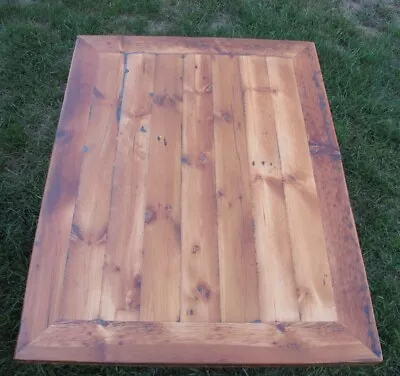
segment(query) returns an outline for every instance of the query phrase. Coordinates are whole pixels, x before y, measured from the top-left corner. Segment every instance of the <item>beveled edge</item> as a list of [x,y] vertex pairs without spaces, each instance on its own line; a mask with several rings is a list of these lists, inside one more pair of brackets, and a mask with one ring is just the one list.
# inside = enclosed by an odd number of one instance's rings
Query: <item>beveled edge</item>
[[[76,120],[89,118],[89,105],[97,69],[99,53],[81,38],[77,38],[74,50],[60,116],[57,128],[46,181],[29,267],[19,332],[15,350],[16,354],[44,332],[54,321],[58,319],[60,299],[60,291],[63,280],[63,269],[66,261],[70,229],[67,223],[72,224],[73,207],[77,195],[82,155],[81,151],[88,120],[83,121],[80,127],[76,127]],[[69,161],[69,165],[65,165],[65,159]]]
[[82,35],[78,37],[100,52],[117,53],[143,53],[166,54],[183,54],[194,53],[198,54],[247,55],[276,56],[290,58],[294,57],[306,48],[310,46],[311,42],[303,41],[294,41],[272,40],[250,39],[231,38],[187,37],[152,36],[94,35]]
[[348,193],[341,156],[319,63],[316,47],[314,42],[294,57],[293,61],[302,109],[307,132],[322,220],[329,260],[335,303],[338,315],[338,321],[352,332],[354,336],[358,339],[374,353],[377,362],[383,360],[381,348],[364,264]]
[[108,322],[101,320],[92,321],[66,321],[53,324],[29,344],[15,352],[15,359],[21,361],[79,363],[119,363],[139,365],[150,364],[179,365],[251,365],[256,366],[294,364],[376,363],[382,360],[352,334],[347,328],[335,322],[327,322],[309,323],[305,322],[285,323],[194,323]]

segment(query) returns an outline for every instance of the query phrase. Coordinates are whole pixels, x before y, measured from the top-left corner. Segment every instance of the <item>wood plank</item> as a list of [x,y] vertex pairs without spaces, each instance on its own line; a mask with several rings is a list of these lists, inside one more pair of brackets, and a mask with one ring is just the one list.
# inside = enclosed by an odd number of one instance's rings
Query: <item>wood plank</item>
[[139,322],[123,323],[67,322],[54,325],[41,335],[39,339],[18,353],[19,359],[28,360],[37,358],[52,361],[56,360],[85,362],[88,358],[93,362],[152,364],[188,364],[201,365],[248,364],[255,365],[323,363],[358,362],[376,362],[376,359],[369,349],[353,337],[348,329],[335,322],[296,323],[242,323],[238,324],[218,323],[151,323]]
[[378,359],[382,359],[382,353],[375,321],[363,260],[346,185],[342,162],[327,98],[315,47],[313,44],[294,60],[294,65],[304,119],[308,136],[317,191],[320,201],[320,207],[332,277],[334,296],[339,321],[352,330],[355,336],[368,346]]
[[145,321],[178,321],[180,314],[180,271],[181,227],[181,148],[182,100],[183,60],[180,55],[158,55],[155,59],[155,84],[153,93],[149,93],[153,103],[151,124],[152,132],[147,180],[147,192],[144,234],[143,276],[141,287],[141,301],[140,320]]
[[300,319],[304,321],[315,321],[319,320],[332,321],[337,319],[333,297],[332,284],[320,211],[310,155],[308,149],[308,142],[298,94],[292,61],[273,57],[266,57],[270,80],[274,94],[275,119],[282,170],[291,241],[298,295],[300,314]]
[[290,58],[295,56],[311,44],[310,42],[298,41],[276,40],[248,39],[220,38],[167,37],[163,36],[152,37],[148,36],[124,36],[112,35],[104,36],[86,35],[81,37],[98,50],[104,52],[146,53],[167,54],[194,54],[245,55],[276,56],[280,56]]
[[258,297],[255,248],[252,212],[252,205],[249,180],[249,168],[247,158],[247,147],[245,123],[238,57],[222,56],[214,56],[212,69],[213,73],[213,88],[214,110],[216,180],[218,211],[218,237],[220,276],[221,320],[225,322],[247,322],[259,319],[260,315]]
[[296,285],[289,232],[285,199],[274,114],[273,93],[269,82],[267,65],[264,57],[240,57],[240,64],[245,105],[248,158],[252,193],[258,277],[258,287],[260,299],[260,320],[265,321],[294,321],[299,319],[299,310],[296,292]]
[[113,165],[116,147],[117,121],[115,115],[117,107],[119,83],[122,72],[122,56],[115,54],[103,54],[99,62],[98,70],[92,97],[88,126],[82,151],[84,155],[82,165],[77,199],[74,210],[65,273],[62,296],[62,309],[59,316],[69,319],[85,319],[89,320],[98,317],[101,292],[102,270],[107,237],[107,230],[109,222],[110,199]]
[[124,90],[121,97],[121,109],[118,136],[118,146],[115,158],[113,177],[113,188],[107,246],[104,263],[104,274],[102,284],[101,313],[100,317],[107,320],[139,320],[142,271],[143,238],[146,194],[146,178],[147,174],[151,128],[151,97],[147,94],[153,91],[155,59],[153,55],[138,55],[125,56],[125,69]]
[[218,274],[218,245],[215,182],[213,106],[212,87],[212,72],[211,57],[204,55],[188,55],[184,60],[184,77],[182,149],[182,252],[181,321],[211,322],[220,321],[219,279]]
[[60,118],[48,173],[30,264],[18,342],[18,348],[24,346],[45,330],[48,325],[58,318],[65,264],[69,239],[69,234],[77,192],[82,158],[82,148],[87,124],[93,84],[96,74],[98,55],[84,40],[78,39],[76,43]]

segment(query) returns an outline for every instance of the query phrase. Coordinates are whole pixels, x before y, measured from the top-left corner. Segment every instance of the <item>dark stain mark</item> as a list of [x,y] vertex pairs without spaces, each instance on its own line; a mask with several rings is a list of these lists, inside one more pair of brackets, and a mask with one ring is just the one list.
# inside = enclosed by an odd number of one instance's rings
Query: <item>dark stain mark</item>
[[284,333],[286,330],[285,325],[282,323],[278,322],[274,324],[276,325],[275,326],[278,331],[282,333]]
[[152,209],[148,208],[147,210],[146,208],[144,219],[145,223],[150,223],[150,222],[155,220],[156,218],[156,211],[155,213]]
[[312,75],[312,79],[314,84],[315,89],[317,90],[318,100],[318,105],[322,113],[323,119],[323,125],[328,144],[332,146],[334,145],[334,142],[331,136],[330,129],[331,124],[328,113],[327,106],[327,101],[324,94],[324,91],[320,83],[320,79],[319,77],[320,71],[314,71]]
[[124,341],[123,340],[119,340],[118,342],[118,346],[123,346],[124,345]]
[[63,130],[58,130],[56,133],[55,138],[57,142],[63,145],[68,145],[72,139],[72,136],[70,132],[67,132]]
[[185,156],[182,156],[181,159],[181,163],[185,165],[190,165],[190,161],[189,157]]
[[231,201],[228,201],[228,207],[231,208],[232,208],[233,205],[232,205]]
[[86,153],[90,150],[89,149],[87,145],[83,145],[82,151],[84,152],[82,153]]
[[154,94],[153,92],[149,92],[148,94],[151,98],[152,96],[153,98]]
[[109,324],[109,322],[101,319],[95,319],[94,322],[95,323],[104,327],[107,327]]
[[172,206],[170,204],[166,204],[168,205],[165,205],[165,217],[166,219],[170,218],[172,210]]
[[113,268],[114,272],[120,272],[120,267],[118,266],[116,266]]
[[174,230],[175,238],[177,243],[180,244],[181,240],[181,225],[178,223],[174,223]]
[[298,343],[292,342],[290,344],[289,342],[286,346],[286,348],[291,349],[297,351],[298,351],[302,348],[301,347]]
[[177,322],[181,322],[181,318],[180,315],[178,315],[176,321]]
[[371,350],[377,357],[381,357],[381,352],[379,342],[379,340],[376,335],[374,330],[372,328],[372,321],[371,319],[372,313],[371,313],[369,305],[364,305],[363,310],[363,312],[367,320],[367,322],[369,327],[368,334],[369,339],[370,337],[371,346]]
[[141,275],[136,275],[134,279],[134,288],[136,289],[140,289],[141,287],[142,279]]
[[232,117],[228,112],[224,112],[221,114],[223,119],[227,122],[231,122],[232,121]]
[[206,153],[202,152],[201,152],[198,159],[199,159],[199,162],[204,165],[205,164],[207,163],[207,157]]
[[157,105],[164,107],[174,107],[176,103],[176,100],[172,97],[167,94],[162,95],[154,94],[151,96],[154,104]]
[[368,291],[368,285],[364,284],[360,286],[359,291],[360,293],[364,293],[364,292]]
[[67,133],[63,130],[57,130],[56,134],[56,138],[57,140],[63,138],[64,138]]
[[167,147],[167,141],[165,137],[163,141],[165,147],[166,145]]
[[256,320],[251,321],[251,323],[262,323],[262,321],[258,319]]
[[116,111],[116,115],[118,127],[119,127],[122,109],[122,103],[125,87],[126,76],[129,71],[127,68],[128,53],[124,53],[123,56],[123,63],[124,65],[123,74],[121,86],[118,99],[118,105]]
[[217,196],[220,197],[224,197],[224,193],[222,191],[218,190],[217,192]]
[[206,283],[200,281],[196,287],[196,290],[197,292],[203,300],[207,300],[209,299],[211,295],[211,291],[209,287]]
[[148,131],[146,129],[143,124],[140,129],[140,132],[145,133]]
[[289,174],[286,174],[283,178],[283,182],[286,183],[293,183],[297,180],[296,179],[293,175]]
[[332,146],[333,145],[320,143],[310,141],[309,144],[310,155],[329,155],[332,161],[336,161],[341,160],[341,156],[340,152],[337,148]]
[[102,92],[101,92],[95,87],[93,87],[93,95],[98,99],[104,99],[105,97]]
[[71,236],[73,239],[74,240],[78,239],[82,241],[84,240],[84,239],[81,232],[79,227],[75,224],[72,224],[71,229]]
[[150,332],[154,330],[155,328],[156,330],[156,324],[152,322],[145,322],[143,326],[146,331]]
[[196,254],[196,253],[200,252],[201,249],[199,245],[194,245],[192,248],[192,253]]
[[194,314],[194,313],[193,309],[188,309],[186,312],[188,316],[193,316]]

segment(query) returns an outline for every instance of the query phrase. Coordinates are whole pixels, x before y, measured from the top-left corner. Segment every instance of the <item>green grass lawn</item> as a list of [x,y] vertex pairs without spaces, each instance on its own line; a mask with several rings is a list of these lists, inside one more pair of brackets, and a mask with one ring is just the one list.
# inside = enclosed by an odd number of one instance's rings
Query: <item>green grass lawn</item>
[[[0,0],[0,374],[9,376],[16,375],[185,375],[370,375],[375,371],[377,375],[400,375],[400,2],[364,0],[342,2],[336,1],[317,1],[205,0],[201,1],[165,0],[74,0],[58,1]],[[311,40],[316,43],[342,153],[346,175],[367,271],[385,360],[373,369],[369,367],[330,367],[202,370],[188,369],[35,365],[16,364],[12,359],[18,330],[29,260],[47,169],[75,39],[78,34],[135,34],[242,37],[279,39]]]

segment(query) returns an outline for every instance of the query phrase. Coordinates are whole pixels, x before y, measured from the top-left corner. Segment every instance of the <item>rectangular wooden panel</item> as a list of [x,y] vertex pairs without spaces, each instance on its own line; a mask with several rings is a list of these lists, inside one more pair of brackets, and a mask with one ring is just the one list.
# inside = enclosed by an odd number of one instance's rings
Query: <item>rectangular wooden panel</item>
[[155,59],[155,73],[154,92],[142,92],[142,95],[150,96],[152,100],[152,135],[150,139],[150,150],[147,180],[147,195],[146,202],[143,255],[143,271],[141,287],[140,319],[144,321],[180,321],[180,267],[181,245],[181,172],[182,102],[183,58],[179,55],[157,55]]
[[299,310],[296,292],[296,285],[291,245],[289,234],[287,214],[279,151],[277,139],[273,103],[274,92],[269,81],[267,65],[264,57],[240,57],[240,63],[245,105],[248,159],[250,172],[250,181],[252,192],[254,227],[257,259],[258,285],[260,301],[260,320],[265,321],[294,321],[299,319]]
[[203,365],[244,365],[380,362],[382,356],[363,263],[351,210],[338,147],[314,44],[307,42],[168,37],[87,36],[78,38],[48,175],[30,267],[16,355],[19,360],[100,363]]
[[218,246],[215,183],[213,108],[212,85],[212,62],[210,56],[202,55],[189,55],[184,59],[183,96],[182,158],[182,252],[181,321],[204,322],[211,322],[220,321]]
[[114,161],[110,216],[110,221],[107,237],[107,247],[104,261],[100,315],[104,320],[139,320],[140,314],[140,302],[142,270],[143,238],[146,194],[147,175],[151,129],[151,97],[147,94],[153,91],[154,79],[154,55],[124,55],[124,71],[121,79],[120,98],[118,117],[118,144]]
[[[81,151],[83,155],[77,200],[76,200],[65,267],[61,309],[60,316],[65,319],[84,319],[89,320],[97,317],[99,313],[104,258],[109,221],[110,201],[112,186],[113,164],[116,150],[117,122],[115,115],[118,100],[119,80],[122,69],[122,55],[106,54],[99,63],[88,119],[88,125]],[[99,181],[104,183],[94,185],[92,181]]]
[[213,60],[214,131],[215,135],[216,182],[218,209],[218,239],[220,272],[221,320],[227,322],[248,322],[259,320],[260,314],[259,307],[254,236],[254,227],[249,179],[249,169],[247,157],[247,147],[245,122],[239,65],[239,58],[229,56],[215,56]]

